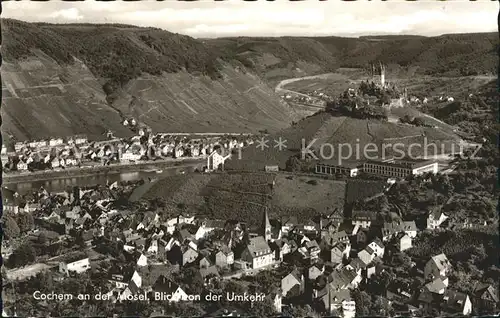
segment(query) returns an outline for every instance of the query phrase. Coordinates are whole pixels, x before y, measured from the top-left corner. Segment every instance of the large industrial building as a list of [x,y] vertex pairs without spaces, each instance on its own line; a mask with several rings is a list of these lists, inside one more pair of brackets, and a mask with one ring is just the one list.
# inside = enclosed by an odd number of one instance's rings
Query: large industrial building
[[405,178],[410,175],[419,175],[430,172],[434,174],[438,172],[438,164],[436,161],[420,159],[390,159],[386,160],[371,160],[364,162],[340,162],[331,160],[329,161],[321,161],[316,164],[315,172],[319,174],[335,175],[342,174],[351,177],[355,177],[361,172],[368,174],[386,177]]

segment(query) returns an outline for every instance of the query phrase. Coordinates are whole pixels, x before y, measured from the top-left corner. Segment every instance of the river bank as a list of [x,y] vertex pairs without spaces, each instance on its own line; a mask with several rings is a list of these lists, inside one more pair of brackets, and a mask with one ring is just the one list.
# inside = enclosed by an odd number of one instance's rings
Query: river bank
[[127,173],[144,171],[152,169],[166,169],[194,167],[203,163],[206,159],[198,159],[188,158],[190,159],[164,160],[150,161],[126,164],[113,164],[105,166],[103,165],[75,167],[64,169],[40,171],[21,173],[15,173],[3,174],[2,179],[3,184],[6,185],[20,183],[36,182],[40,181],[73,178],[87,177],[99,175],[116,174],[127,172]]

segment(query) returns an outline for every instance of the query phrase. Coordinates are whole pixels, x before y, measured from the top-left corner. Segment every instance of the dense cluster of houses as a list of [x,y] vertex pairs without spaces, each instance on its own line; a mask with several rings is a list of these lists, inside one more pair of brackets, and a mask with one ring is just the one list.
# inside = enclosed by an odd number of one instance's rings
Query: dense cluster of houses
[[[216,136],[204,138],[198,138],[185,136],[181,137],[164,134],[153,134],[145,129],[140,129],[138,135],[125,139],[112,139],[105,141],[97,141],[91,142],[84,136],[71,137],[64,140],[60,138],[53,138],[49,140],[26,142],[17,142],[14,146],[14,151],[10,151],[2,145],[2,159],[5,171],[20,171],[54,169],[61,169],[69,167],[91,165],[97,163],[107,164],[114,163],[133,163],[142,160],[152,160],[168,158],[176,159],[183,158],[206,158],[219,149],[225,150],[223,157],[227,157],[233,149],[243,147],[254,142],[249,137],[226,137]],[[210,165],[213,170],[217,169],[221,162],[215,154],[215,162]]]
[[[438,208],[430,209],[425,228],[418,229],[414,221],[406,220],[385,221],[377,212],[353,210],[351,217],[345,217],[341,211],[335,211],[330,215],[322,215],[304,222],[298,222],[296,217],[270,219],[267,210],[263,214],[262,225],[252,228],[237,220],[222,220],[202,218],[186,214],[172,215],[143,201],[140,211],[116,208],[117,190],[122,186],[114,184],[51,194],[42,189],[27,200],[6,202],[5,209],[14,213],[32,213],[40,227],[60,234],[59,239],[79,238],[83,247],[93,248],[105,246],[114,257],[111,267],[105,270],[109,275],[104,292],[113,303],[136,298],[149,293],[160,293],[171,302],[191,301],[193,296],[174,274],[193,269],[206,290],[211,290],[217,281],[255,275],[262,271],[275,271],[285,268],[277,278],[279,287],[276,292],[268,294],[277,312],[298,298],[304,299],[316,309],[328,315],[340,314],[346,317],[355,317],[356,307],[353,292],[391,267],[391,256],[411,248],[420,230],[437,230],[448,217]],[[470,314],[475,304],[495,304],[499,301],[495,289],[490,285],[477,285],[477,294],[467,295],[450,287],[448,276],[453,269],[445,254],[438,254],[427,259],[421,275],[424,282],[422,286],[415,286],[390,284],[386,291],[389,302],[401,312],[413,313],[430,308],[437,308],[446,314]],[[61,278],[80,275],[99,265],[100,260],[95,260],[84,253],[62,257],[55,271]],[[116,258],[117,251],[125,255],[125,259]]]
[[[173,301],[180,300],[188,294],[179,284],[161,274],[151,280],[149,265],[154,265],[159,274],[194,266],[207,287],[213,280],[240,273],[249,275],[274,268],[284,262],[290,264],[306,264],[302,270],[295,269],[281,278],[281,298],[305,297],[321,302],[328,314],[341,311],[347,316],[353,316],[353,301],[350,291],[356,289],[361,282],[384,270],[383,261],[388,250],[404,251],[410,248],[419,231],[413,221],[382,222],[372,213],[364,211],[353,211],[350,221],[346,223],[337,213],[301,224],[294,217],[278,220],[270,220],[266,211],[261,226],[254,233],[247,230],[244,222],[202,219],[187,215],[165,217],[159,210],[140,213],[113,208],[115,184],[95,189],[83,189],[52,195],[43,190],[38,192],[33,202],[26,202],[15,208],[7,202],[6,209],[15,213],[34,213],[43,226],[64,235],[80,235],[86,246],[93,246],[100,240],[119,243],[124,252],[132,258],[135,265],[126,276],[123,263],[110,273],[109,281],[110,285],[109,296],[119,301],[143,292],[159,291],[171,293]],[[416,306],[408,309],[435,305],[436,297],[440,297],[443,307],[457,309],[459,313],[468,314],[473,306],[469,296],[449,289],[447,275],[452,267],[444,254],[432,256],[423,270],[426,283],[419,292]],[[91,269],[91,262],[87,255],[79,258],[69,258],[59,263],[58,272],[62,275],[79,274]],[[438,208],[429,212],[427,225],[429,229],[436,229],[446,217]],[[235,248],[239,243],[245,246],[237,255]],[[405,290],[394,293],[404,296]],[[43,209],[50,205],[52,209]]]

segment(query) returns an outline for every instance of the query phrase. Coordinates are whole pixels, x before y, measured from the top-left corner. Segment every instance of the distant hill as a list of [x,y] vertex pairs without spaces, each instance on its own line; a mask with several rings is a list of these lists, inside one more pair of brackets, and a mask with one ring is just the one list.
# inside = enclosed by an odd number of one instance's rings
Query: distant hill
[[381,61],[399,68],[416,68],[418,74],[456,75],[482,73],[496,74],[498,41],[497,34],[448,35],[439,37],[393,36],[353,38],[330,37],[228,38],[200,40],[154,28],[146,28],[116,24],[64,24],[30,23],[2,18],[2,109],[3,131],[19,140],[84,133],[93,138],[101,138],[109,128],[119,137],[131,132],[120,123],[127,117],[135,117],[156,131],[189,132],[256,132],[262,130],[276,132],[289,126],[292,121],[298,121],[303,115],[279,99],[272,88],[281,79],[329,72],[339,67],[366,68],[370,63]]
[[[373,119],[360,119],[343,116],[334,116],[327,112],[321,112],[300,121],[296,124],[277,133],[264,137],[268,141],[268,147],[263,150],[255,144],[243,149],[241,159],[234,157],[226,163],[225,168],[229,170],[264,170],[266,165],[278,165],[281,169],[285,169],[287,161],[291,156],[301,155],[301,150],[311,145],[310,149],[318,155],[322,145],[326,144],[333,145],[333,155],[329,146],[324,148],[324,159],[338,159],[341,150],[344,161],[366,160],[375,157],[382,158],[384,154],[382,148],[386,145],[385,158],[392,154],[399,155],[389,149],[401,149],[408,153],[408,147],[412,144],[424,145],[424,143],[437,145],[437,153],[433,147],[429,147],[428,155],[448,153],[461,139],[453,131],[452,127],[432,119],[423,117],[426,123],[432,127],[421,127]],[[395,108],[395,114],[417,116],[423,114],[411,108]],[[419,156],[424,154],[422,149],[414,145],[410,151],[412,155]],[[278,139],[286,140],[286,149],[281,149],[274,147]],[[365,147],[376,147],[377,151],[364,152]],[[353,155],[349,155],[348,146],[351,150]],[[346,143],[346,146],[339,146]]]
[[216,48],[226,56],[239,59],[246,65],[252,65],[269,79],[278,80],[287,77],[295,77],[302,73],[321,72],[327,72],[338,67],[359,68],[365,68],[374,62],[381,62],[402,68],[417,68],[420,74],[456,76],[460,75],[497,74],[498,54],[498,35],[494,33],[478,33],[476,34],[454,34],[435,37],[429,37],[405,35],[401,36],[368,36],[357,38],[329,37],[291,37],[269,38],[248,38],[244,37],[209,40],[205,43]]
[[18,140],[85,133],[91,138],[102,138],[109,128],[118,136],[131,135],[130,130],[122,125],[124,118],[133,117],[151,127],[154,131],[187,132],[257,132],[261,130],[275,131],[286,127],[300,116],[287,104],[282,102],[269,86],[251,73],[238,66],[221,60],[204,44],[192,38],[156,29],[117,25],[67,25],[33,24],[14,20],[2,19],[2,44],[2,107],[3,131]]

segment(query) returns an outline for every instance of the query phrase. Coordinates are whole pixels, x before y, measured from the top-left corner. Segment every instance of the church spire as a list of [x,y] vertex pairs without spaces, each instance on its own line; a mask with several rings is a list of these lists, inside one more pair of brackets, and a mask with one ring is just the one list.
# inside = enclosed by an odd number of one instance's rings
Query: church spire
[[267,208],[266,206],[266,210],[265,208],[263,219],[261,231],[262,231],[262,237],[263,235],[266,241],[267,241],[271,239],[271,226],[268,215]]

